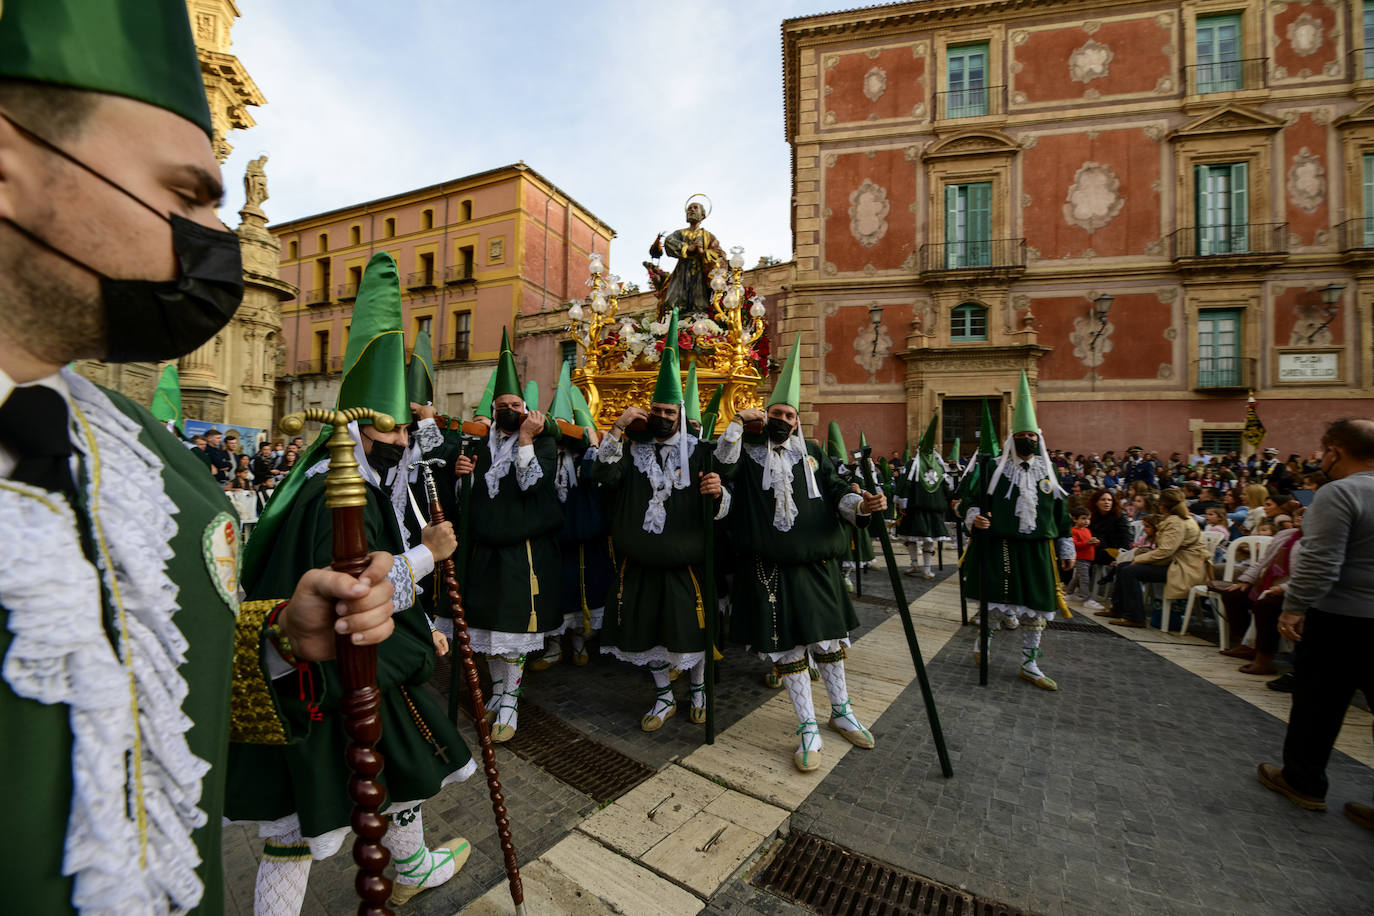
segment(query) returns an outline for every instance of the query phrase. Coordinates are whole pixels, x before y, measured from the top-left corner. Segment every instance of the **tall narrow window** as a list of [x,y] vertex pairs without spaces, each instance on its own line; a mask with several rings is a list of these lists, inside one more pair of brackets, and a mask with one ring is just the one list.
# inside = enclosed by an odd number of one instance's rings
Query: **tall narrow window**
[[392,217],[387,217],[384,222],[384,236],[388,238],[394,237],[396,234],[396,219]]
[[988,114],[988,82],[987,77],[988,45],[984,43],[951,48],[947,52],[945,118],[965,118]]
[[454,312],[454,359],[467,361],[469,354],[471,327],[471,311],[466,311]]
[[459,249],[460,265],[460,277],[463,279],[472,279],[474,276],[474,246],[464,246]]
[[975,303],[963,303],[951,311],[951,340],[955,342],[984,341],[988,340],[987,327],[987,309]]
[[324,371],[327,367],[330,354],[330,334],[328,330],[315,331],[314,340],[314,351],[312,355],[312,371]]
[[946,248],[945,267],[951,269],[985,266],[991,265],[991,183],[973,183],[960,185],[947,185],[945,189],[946,202],[945,235]]
[[1364,0],[1363,7],[1362,76],[1366,79],[1374,78],[1374,0]]
[[430,334],[432,326],[432,316],[424,316],[416,319],[416,329],[417,335],[421,333]]
[[1361,217],[1362,239],[1362,247],[1369,248],[1374,247],[1374,154],[1365,154],[1362,158],[1362,201],[1363,205]]
[[460,211],[459,215],[461,221],[468,221],[472,219],[472,200],[463,200],[460,204]]
[[329,302],[332,282],[332,266],[330,257],[316,259],[316,272],[317,292],[316,301],[323,302]]
[[350,245],[355,246],[360,244],[360,226],[355,225],[350,228]]
[[417,279],[426,287],[434,285],[434,254],[430,252],[419,254],[419,272],[420,276]]
[[433,209],[424,209],[421,214],[421,229],[424,230],[432,229],[434,222],[434,213]]
[[565,363],[575,367],[576,365],[577,345],[575,341],[562,341],[560,344],[560,363]]
[[1197,93],[1201,94],[1234,91],[1244,88],[1241,56],[1242,42],[1242,22],[1239,14],[1197,18],[1196,33]]
[[1197,229],[1196,255],[1203,256],[1249,252],[1248,181],[1246,163],[1195,166],[1195,198]]
[[288,243],[288,260],[296,260],[299,256],[299,241],[293,240]]
[[1199,311],[1198,324],[1198,368],[1197,387],[1202,388],[1224,388],[1237,387],[1242,384],[1242,372],[1240,348],[1242,311],[1233,309],[1205,309]]
[[320,233],[318,236],[318,251],[322,253],[329,251],[329,242],[328,233]]

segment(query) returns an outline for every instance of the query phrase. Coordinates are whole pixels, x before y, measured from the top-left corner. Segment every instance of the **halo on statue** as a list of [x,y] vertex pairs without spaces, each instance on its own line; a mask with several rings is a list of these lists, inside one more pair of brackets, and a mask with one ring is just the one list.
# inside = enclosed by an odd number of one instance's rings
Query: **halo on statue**
[[702,193],[697,193],[690,196],[684,203],[684,212],[696,198],[700,198],[704,200],[707,207],[706,213],[702,220],[709,217],[713,209],[713,203],[707,194]]

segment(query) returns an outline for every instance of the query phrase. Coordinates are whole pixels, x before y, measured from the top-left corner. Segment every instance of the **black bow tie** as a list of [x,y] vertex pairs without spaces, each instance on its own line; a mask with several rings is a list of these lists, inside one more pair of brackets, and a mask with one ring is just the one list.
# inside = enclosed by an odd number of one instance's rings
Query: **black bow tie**
[[0,442],[14,453],[18,460],[11,477],[17,481],[61,493],[72,499],[76,492],[70,469],[70,458],[73,450],[69,430],[69,414],[66,402],[58,392],[46,386],[16,387],[0,409]]

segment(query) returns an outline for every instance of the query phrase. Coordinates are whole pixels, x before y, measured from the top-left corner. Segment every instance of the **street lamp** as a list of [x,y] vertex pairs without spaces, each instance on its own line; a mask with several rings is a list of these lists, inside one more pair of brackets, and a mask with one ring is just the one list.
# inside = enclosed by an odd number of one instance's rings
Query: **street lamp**
[[881,324],[883,308],[880,304],[874,303],[868,309],[869,316],[873,327],[873,342],[872,355],[876,357],[878,348],[879,338],[879,329]]
[[1323,305],[1323,313],[1324,321],[1306,337],[1306,343],[1312,343],[1318,334],[1329,326],[1335,318],[1338,312],[1338,308],[1345,286],[1331,282],[1319,292]]
[[1091,371],[1091,379],[1092,389],[1095,393],[1095,385],[1098,374],[1095,356],[1097,343],[1106,330],[1109,313],[1115,298],[1104,292],[1094,299],[1092,307],[1092,317],[1097,321],[1097,327],[1089,342],[1090,352],[1093,356],[1093,365]]

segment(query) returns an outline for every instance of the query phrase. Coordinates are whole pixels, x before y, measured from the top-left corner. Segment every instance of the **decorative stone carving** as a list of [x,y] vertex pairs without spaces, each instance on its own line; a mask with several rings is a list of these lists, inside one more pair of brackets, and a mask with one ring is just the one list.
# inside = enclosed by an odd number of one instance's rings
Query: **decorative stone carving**
[[1042,254],[1037,248],[1030,246],[1026,246],[1025,249],[1026,259],[1028,263],[1042,259]]
[[1325,126],[1331,123],[1335,116],[1334,110],[1330,107],[1324,106],[1314,110],[1311,115],[1314,124],[1321,126]]
[[[1090,40],[1070,54],[1068,62],[1070,78],[1074,81],[1085,83],[1108,75],[1111,62],[1114,58],[1114,52],[1106,45],[1094,40]],[[1087,29],[1087,23],[1083,28]]]
[[1178,329],[1172,326],[1169,326],[1163,332],[1164,338],[1171,341],[1176,340],[1178,336]]
[[1019,60],[1013,60],[1008,67],[1009,72],[1014,75],[1019,75],[1024,69],[1024,64]]
[[912,117],[916,119],[925,119],[927,112],[927,108],[924,102],[918,102],[912,109]]
[[1028,96],[1023,92],[1018,91],[1014,93],[1012,99],[1013,103],[1019,105],[1028,103]]
[[823,272],[828,276],[835,276],[838,272],[837,266],[832,262],[826,261],[823,266]]
[[1308,345],[1325,347],[1333,345],[1332,325],[1327,322],[1318,296],[1311,295],[1299,300],[1292,308],[1294,323],[1287,346],[1291,347]]
[[831,54],[833,55],[826,55],[823,60],[823,65],[825,69],[830,69],[837,65],[840,56]]
[[1142,131],[1148,139],[1155,141],[1159,141],[1165,136],[1166,128],[1163,124],[1156,123],[1143,126]]
[[1025,43],[1029,37],[1029,33],[1025,30],[1017,30],[1012,33],[1011,40],[1012,44],[1018,46]]
[[912,52],[913,58],[920,58],[925,57],[928,52],[928,47],[926,41],[919,41],[912,45]]
[[827,153],[824,158],[823,163],[825,168],[833,168],[837,162],[837,155],[833,153]]
[[1066,201],[1062,210],[1065,221],[1070,225],[1092,232],[1105,226],[1120,212],[1124,205],[1124,197],[1119,193],[1120,181],[1108,166],[1094,162],[1084,162],[1077,171],[1066,196]]
[[1100,98],[1100,92],[1094,88],[1084,89],[1083,98],[1089,100],[1095,100]]
[[1029,208],[1032,204],[1032,198],[1030,194],[1022,192],[1020,204],[1023,209]]
[[854,361],[868,372],[871,377],[875,376],[891,354],[893,342],[885,325],[865,324],[858,332],[853,343],[855,353]]
[[870,48],[865,51],[866,57],[871,60],[876,60],[881,53],[879,48]]
[[904,160],[908,162],[915,162],[919,161],[921,153],[924,147],[924,144],[914,144],[904,148],[903,152]]
[[1030,149],[1035,147],[1038,143],[1038,134],[1027,134],[1019,137],[1019,144],[1022,149]]
[[1159,27],[1167,29],[1171,28],[1174,22],[1172,14],[1168,13],[1161,13],[1155,17],[1155,22]]
[[1146,243],[1143,250],[1145,255],[1154,257],[1161,256],[1164,252],[1164,244],[1162,239],[1156,239]]
[[1307,213],[1313,213],[1321,206],[1326,196],[1326,176],[1324,168],[1319,157],[1312,154],[1307,147],[1302,147],[1298,154],[1294,156],[1287,177],[1289,201]]
[[827,206],[822,212],[823,218],[828,220],[833,217],[833,209]]
[[1101,336],[1092,344],[1093,338],[1098,332],[1099,326],[1096,319],[1084,315],[1074,318],[1073,327],[1069,335],[1069,341],[1073,347],[1073,356],[1087,368],[1094,369],[1103,364],[1106,354],[1113,349],[1112,335],[1116,326],[1109,320],[1102,330]]
[[1083,23],[1082,30],[1089,35],[1095,34],[1101,27],[1101,22],[1093,20],[1088,20]]
[[878,101],[886,91],[887,85],[887,74],[882,68],[874,67],[865,74],[863,81],[863,94],[872,102]]
[[1169,380],[1173,378],[1175,374],[1175,370],[1173,365],[1169,363],[1161,363],[1158,368],[1156,378],[1162,380]]
[[850,231],[854,238],[865,247],[874,247],[885,235],[888,228],[887,218],[890,212],[891,205],[887,198],[887,191],[866,178],[862,184],[849,195],[849,205]]
[[865,265],[863,269],[863,273],[867,276],[872,276],[876,275],[877,269],[875,266],[870,263]]
[[834,126],[837,122],[837,114],[833,111],[826,111],[823,120],[824,125],[829,126]]
[[1156,297],[1161,304],[1170,305],[1176,301],[1178,293],[1177,289],[1173,288],[1167,288],[1157,292]]
[[1324,28],[1322,23],[1308,12],[1304,12],[1287,27],[1286,36],[1289,44],[1299,56],[1306,57],[1316,52],[1322,46]]

